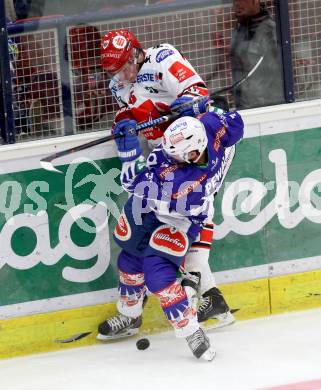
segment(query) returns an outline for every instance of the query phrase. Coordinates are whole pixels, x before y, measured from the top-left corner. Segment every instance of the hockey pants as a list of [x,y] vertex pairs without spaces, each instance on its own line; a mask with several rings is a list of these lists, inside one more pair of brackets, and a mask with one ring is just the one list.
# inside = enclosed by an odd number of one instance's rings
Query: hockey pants
[[185,290],[177,280],[177,266],[169,260],[159,256],[138,257],[122,251],[119,256],[118,261],[119,275],[120,279],[119,284],[119,299],[117,303],[117,307],[120,313],[127,316],[135,318],[141,315],[143,310],[143,300],[146,293],[146,288],[158,298],[166,317],[174,328],[177,337],[186,337],[194,333],[199,327],[196,310],[193,304],[193,299],[188,297]]

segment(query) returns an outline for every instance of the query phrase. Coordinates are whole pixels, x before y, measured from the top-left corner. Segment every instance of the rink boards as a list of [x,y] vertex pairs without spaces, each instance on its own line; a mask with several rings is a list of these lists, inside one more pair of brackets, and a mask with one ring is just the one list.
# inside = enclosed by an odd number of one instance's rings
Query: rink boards
[[[39,159],[43,156],[87,141],[102,135],[93,134],[1,147],[0,182],[0,282],[2,287],[0,297],[0,358],[95,343],[95,331],[99,322],[115,312],[117,277],[115,262],[119,250],[112,241],[112,232],[120,209],[127,197],[119,185],[120,167],[112,143],[88,151],[80,160],[76,154],[57,161],[64,174],[49,173],[39,168]],[[246,319],[293,310],[298,310],[321,306],[321,165],[321,101],[244,111],[246,127],[245,138],[238,147],[234,163],[216,203],[216,234],[210,261],[212,269],[237,319]],[[150,298],[144,314],[144,332],[158,331],[167,326],[163,315],[154,299]],[[81,340],[66,344],[56,342],[81,332],[94,332]]]

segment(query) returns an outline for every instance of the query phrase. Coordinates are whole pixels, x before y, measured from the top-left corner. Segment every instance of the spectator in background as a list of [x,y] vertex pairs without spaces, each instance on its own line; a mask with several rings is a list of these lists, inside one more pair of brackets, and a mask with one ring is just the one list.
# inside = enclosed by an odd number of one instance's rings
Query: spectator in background
[[45,0],[5,0],[6,12],[7,16],[14,21],[24,19],[35,17],[39,17],[43,15],[43,9],[45,4]]
[[233,83],[247,74],[257,62],[262,55],[264,55],[264,59],[259,67],[255,72],[248,80],[233,91],[235,101],[236,109],[245,109],[282,103],[284,101],[283,86],[282,67],[280,55],[280,49],[277,42],[276,25],[265,6],[260,0],[235,0],[233,1],[237,24],[232,34],[230,53]]

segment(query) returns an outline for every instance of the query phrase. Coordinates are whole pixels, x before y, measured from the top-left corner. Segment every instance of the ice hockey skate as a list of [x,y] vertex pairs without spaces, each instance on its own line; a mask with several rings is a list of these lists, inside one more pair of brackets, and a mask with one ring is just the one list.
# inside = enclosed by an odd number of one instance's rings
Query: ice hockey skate
[[192,352],[195,357],[199,359],[199,358],[203,359],[207,361],[212,361],[214,358],[216,354],[215,350],[211,348],[210,342],[208,337],[204,333],[203,329],[199,328],[198,330],[191,335],[185,338],[187,339],[188,345]]
[[206,329],[213,329],[222,327],[233,324],[235,321],[235,319],[221,292],[217,287],[214,287],[205,293],[204,293],[197,311],[198,320],[202,327]]
[[97,339],[103,341],[111,340],[116,339],[133,336],[139,332],[139,328],[142,323],[142,317],[140,316],[136,318],[132,318],[121,314],[115,316],[108,319],[100,324],[98,328],[98,332]]

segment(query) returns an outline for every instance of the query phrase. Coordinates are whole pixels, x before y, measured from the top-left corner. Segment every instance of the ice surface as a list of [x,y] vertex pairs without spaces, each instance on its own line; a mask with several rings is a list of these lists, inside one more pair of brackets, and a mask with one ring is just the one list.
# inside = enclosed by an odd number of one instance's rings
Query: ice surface
[[248,321],[240,321],[228,327],[209,332],[210,339],[217,352],[217,356],[212,362],[198,361],[191,354],[185,340],[176,340],[172,332],[149,336],[151,346],[145,351],[138,351],[135,345],[137,338],[122,340],[69,350],[5,360],[0,360],[1,390],[115,390],[119,389],[160,390],[255,390],[273,386],[319,379],[321,388],[321,309],[267,317]]

